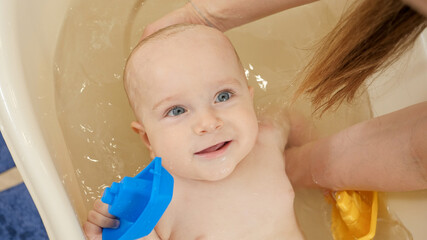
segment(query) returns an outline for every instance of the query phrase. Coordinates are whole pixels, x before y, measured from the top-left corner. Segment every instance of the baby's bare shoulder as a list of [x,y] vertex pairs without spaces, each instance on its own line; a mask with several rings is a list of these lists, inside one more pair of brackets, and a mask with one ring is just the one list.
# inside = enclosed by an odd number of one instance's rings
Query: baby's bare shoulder
[[290,130],[290,126],[288,122],[282,123],[278,123],[271,120],[265,120],[261,122],[259,122],[259,125],[258,144],[266,145],[267,144],[271,146],[279,146],[280,149],[284,149],[286,145]]

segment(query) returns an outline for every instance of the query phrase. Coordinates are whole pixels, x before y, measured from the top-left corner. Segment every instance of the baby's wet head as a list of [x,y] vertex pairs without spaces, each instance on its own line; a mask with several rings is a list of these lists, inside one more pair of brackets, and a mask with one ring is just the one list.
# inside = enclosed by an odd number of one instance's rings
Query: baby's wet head
[[[187,24],[178,24],[160,30],[139,42],[130,55],[126,64],[124,74],[124,86],[131,106],[137,116],[138,120],[142,120],[138,113],[140,108],[144,101],[144,96],[150,96],[146,93],[150,90],[150,82],[157,79],[148,76],[156,75],[156,71],[161,72],[168,70],[167,59],[171,52],[167,49],[178,49],[183,48],[186,44],[186,51],[193,52],[198,50],[198,45],[209,42],[210,41],[196,41],[203,38],[212,39],[220,43],[217,51],[232,51],[235,57],[237,64],[242,74],[242,79],[247,84],[242,65],[238,56],[233,46],[228,38],[221,32],[217,29],[201,25]],[[185,64],[188,59],[182,59],[181,63],[176,62],[175,64]],[[224,59],[224,61],[230,62],[230,59]],[[188,42],[193,43],[189,46]],[[176,79],[167,79],[171,81]]]
[[214,181],[228,176],[242,159],[251,151],[256,141],[258,130],[258,125],[253,105],[253,90],[248,85],[243,69],[229,40],[222,32],[209,27],[194,25],[179,25],[162,30],[139,44],[133,52],[127,64],[125,84],[128,95],[138,121],[132,123],[132,127],[140,136],[153,155],[163,157],[165,167],[177,176],[193,179]]

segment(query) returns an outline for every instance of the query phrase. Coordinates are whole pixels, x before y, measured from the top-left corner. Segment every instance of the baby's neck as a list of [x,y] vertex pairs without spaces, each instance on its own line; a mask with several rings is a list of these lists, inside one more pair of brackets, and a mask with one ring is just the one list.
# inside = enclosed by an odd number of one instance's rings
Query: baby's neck
[[231,173],[224,178],[217,180],[212,181],[206,180],[191,179],[182,177],[172,174],[174,178],[175,182],[175,192],[186,192],[185,194],[193,193],[198,194],[203,194],[203,192],[216,191],[223,191],[228,188],[236,187],[236,184],[244,183],[246,178],[250,178],[253,170],[252,164],[256,164],[253,157],[251,152],[248,155],[239,162]]

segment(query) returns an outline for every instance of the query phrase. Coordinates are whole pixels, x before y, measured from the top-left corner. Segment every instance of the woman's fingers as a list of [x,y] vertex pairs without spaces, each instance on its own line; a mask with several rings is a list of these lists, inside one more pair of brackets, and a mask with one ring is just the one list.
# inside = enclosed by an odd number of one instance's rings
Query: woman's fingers
[[204,18],[193,8],[191,4],[187,3],[187,4],[180,8],[166,15],[150,24],[146,26],[142,35],[141,39],[143,39],[157,31],[161,29],[172,25],[184,23],[208,25]]

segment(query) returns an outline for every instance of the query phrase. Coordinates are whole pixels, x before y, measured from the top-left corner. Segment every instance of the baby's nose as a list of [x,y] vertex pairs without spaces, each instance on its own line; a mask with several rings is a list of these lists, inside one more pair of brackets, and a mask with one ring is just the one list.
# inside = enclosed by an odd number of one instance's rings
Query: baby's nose
[[198,119],[194,127],[194,132],[198,135],[202,135],[204,134],[213,132],[222,128],[223,124],[223,121],[217,116],[212,112],[206,112],[202,114],[201,114]]

